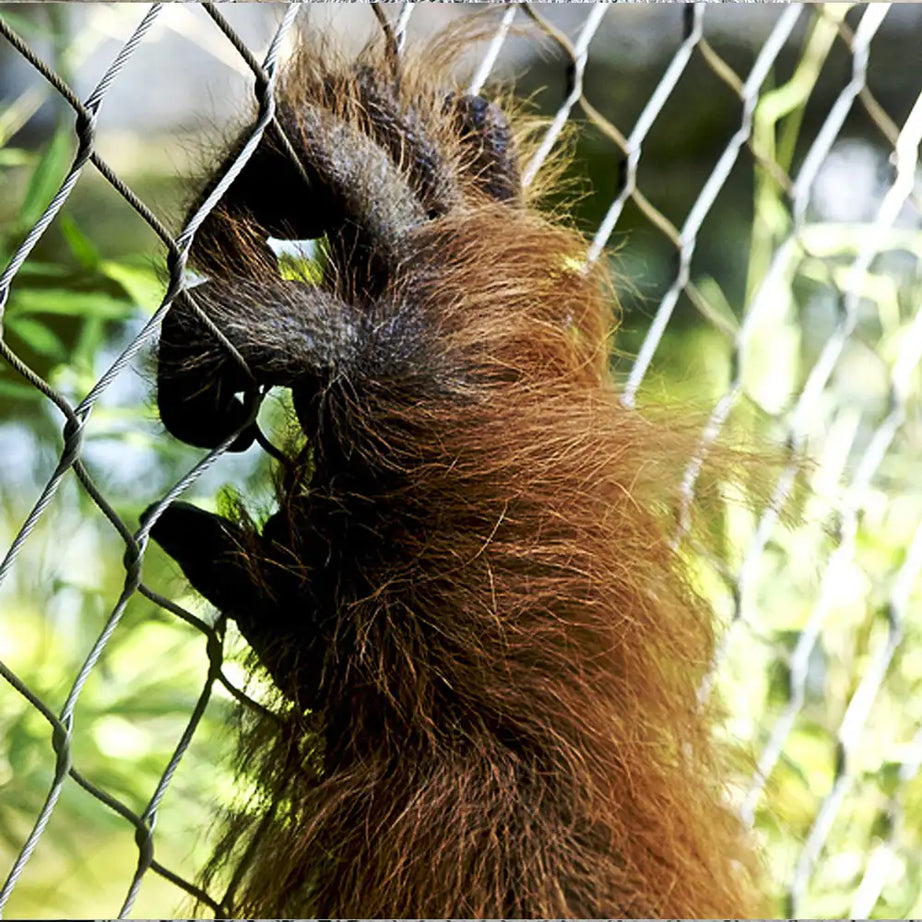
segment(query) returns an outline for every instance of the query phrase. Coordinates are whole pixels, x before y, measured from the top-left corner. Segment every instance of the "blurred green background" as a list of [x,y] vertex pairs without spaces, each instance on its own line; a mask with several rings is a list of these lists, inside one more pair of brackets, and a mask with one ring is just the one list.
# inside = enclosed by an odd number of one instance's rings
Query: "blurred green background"
[[[705,511],[714,545],[695,557],[696,572],[730,631],[717,675],[730,712],[726,731],[760,753],[792,700],[792,654],[808,625],[818,624],[791,730],[754,811],[782,915],[847,916],[856,908],[890,919],[922,913],[922,780],[922,655],[917,531],[922,520],[919,314],[922,291],[919,182],[887,228],[872,221],[893,179],[892,147],[922,87],[917,61],[922,34],[922,9],[891,10],[874,39],[863,96],[854,103],[810,191],[797,245],[777,254],[793,228],[789,185],[854,70],[853,41],[865,10],[842,5],[805,11],[760,91],[750,137],[699,232],[686,286],[641,389],[641,402],[677,405],[707,416],[739,372],[741,392],[726,426],[731,442],[784,445],[810,373],[843,319],[848,285],[858,291],[851,335],[805,420],[799,454],[811,461],[786,506],[787,516],[752,553],[762,512],[721,488]],[[90,165],[63,209],[15,277],[5,309],[3,335],[11,349],[74,404],[82,399],[155,310],[165,289],[164,248],[151,229]],[[103,100],[98,137],[99,153],[172,230],[178,232],[189,186],[182,181],[247,114],[252,89],[237,53],[198,6],[168,8]],[[136,594],[91,674],[74,712],[73,759],[80,772],[139,814],[147,805],[208,679],[204,634]],[[0,585],[0,660],[57,713],[122,589],[124,541],[70,472]],[[782,9],[717,9],[705,12],[706,49],[699,46],[644,142],[637,187],[657,213],[679,228],[741,122],[741,101],[722,65],[744,79]],[[11,917],[103,917],[119,911],[139,856],[130,824],[70,781],[6,909]],[[0,37],[0,248],[5,265],[60,186],[76,151],[72,112]],[[165,435],[155,416],[149,347],[105,392],[87,423],[81,456],[98,487],[128,527],[202,456]],[[682,6],[611,8],[590,48],[583,93],[605,120],[628,135],[682,41]],[[228,763],[234,746],[234,705],[218,684],[157,814],[156,860],[192,880],[205,859],[216,806],[233,795]],[[0,368],[0,546],[5,553],[59,461],[63,416],[35,389],[4,364]],[[10,4],[0,16],[85,96],[143,15],[144,4]],[[55,771],[50,726],[27,700],[0,682],[0,874],[5,874],[35,821]],[[629,199],[608,244],[623,310],[614,368],[624,378],[679,267],[675,242]],[[620,189],[623,154],[577,105],[570,116],[571,164],[552,207],[566,202],[575,222],[591,237]],[[567,57],[521,13],[522,32],[509,39],[497,73],[544,114],[554,114],[567,96]],[[223,490],[239,490],[268,508],[272,492],[260,451],[221,459],[184,497],[212,509]],[[152,545],[144,556],[144,583],[210,622],[214,615],[190,592],[176,567]],[[368,8],[335,5],[311,11],[312,25],[353,43],[377,29]],[[259,59],[282,11],[274,3],[224,10]],[[188,907],[184,893],[155,873],[145,874],[132,916],[173,915]],[[587,13],[538,4],[533,10],[574,40]],[[740,352],[733,350],[744,312],[758,290],[769,306]],[[410,44],[446,16],[467,12],[426,8],[410,18]],[[867,484],[860,466],[892,420],[896,428]],[[857,278],[850,268],[872,233],[876,255]],[[837,807],[821,840],[816,820],[824,804]],[[226,673],[240,681],[233,637]],[[737,797],[744,802],[749,778],[742,774]]]

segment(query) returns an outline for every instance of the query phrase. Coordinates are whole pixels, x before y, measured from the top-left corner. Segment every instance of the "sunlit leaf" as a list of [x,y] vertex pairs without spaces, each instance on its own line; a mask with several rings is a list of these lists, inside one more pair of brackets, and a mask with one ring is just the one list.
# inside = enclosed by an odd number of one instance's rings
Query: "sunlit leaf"
[[122,261],[102,260],[97,268],[105,276],[121,285],[130,299],[137,305],[152,312],[161,303],[165,290],[165,285],[152,266],[138,266]]

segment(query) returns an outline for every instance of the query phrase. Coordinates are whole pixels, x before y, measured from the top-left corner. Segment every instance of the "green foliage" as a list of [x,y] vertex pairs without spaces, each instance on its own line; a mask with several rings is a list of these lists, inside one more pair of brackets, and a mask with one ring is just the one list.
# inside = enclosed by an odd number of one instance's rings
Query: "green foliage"
[[[74,713],[72,746],[74,766],[89,780],[141,815],[168,763],[206,681],[203,635],[136,595],[90,676]],[[50,507],[39,520],[0,590],[0,658],[56,713],[62,707],[68,691],[122,590],[124,543],[70,474]],[[89,231],[71,214],[67,203],[16,274],[3,315],[3,339],[31,368],[75,403],[97,382],[114,347],[159,305],[165,289],[157,267],[163,256],[152,252],[111,259],[102,256]],[[66,782],[55,812],[6,909],[14,917],[114,915],[124,898],[138,855],[133,826],[70,780]],[[158,816],[157,860],[188,877],[190,856],[197,867],[204,860],[219,771],[214,764],[229,764],[228,696],[218,688]],[[0,366],[0,436],[14,449],[15,466],[0,464],[0,544],[7,549],[56,463],[60,442],[60,420],[41,393],[3,362]],[[6,874],[38,815],[53,779],[55,760],[49,723],[8,685],[0,715],[0,865]],[[149,495],[137,492],[137,482],[106,484],[106,473],[96,466],[107,496],[132,528],[142,507],[191,465],[189,453],[163,452],[137,425],[148,413],[143,389],[120,408],[108,399],[94,408],[84,443],[84,457],[90,463],[110,435],[123,439],[120,452],[141,451],[154,474]],[[10,147],[1,152],[2,162],[20,176],[14,217],[0,236],[0,260],[7,264],[56,194],[74,158],[73,129],[61,128],[38,154]],[[150,916],[180,909],[184,893],[154,874],[143,885],[138,906]],[[144,578],[182,602],[185,585],[163,555],[149,553]],[[126,204],[125,220],[138,220]]]
[[[694,262],[691,288],[665,335],[646,385],[645,399],[706,413],[725,394],[739,362],[742,391],[726,425],[727,441],[744,446],[777,444],[789,425],[809,375],[841,318],[841,291],[850,286],[860,294],[855,329],[809,418],[786,513],[754,560],[744,590],[733,584],[757,535],[766,484],[752,484],[744,503],[718,483],[706,512],[718,559],[697,557],[694,572],[727,623],[740,608],[744,619],[729,632],[719,685],[729,709],[727,733],[761,750],[791,698],[791,656],[823,597],[824,614],[797,718],[755,813],[758,834],[766,845],[779,915],[786,910],[785,891],[825,798],[845,783],[845,797],[811,875],[800,914],[845,917],[869,868],[883,880],[876,916],[905,917],[922,913],[922,736],[922,623],[909,616],[857,741],[844,758],[836,736],[865,676],[891,639],[891,594],[922,512],[918,476],[922,397],[918,368],[905,387],[905,417],[868,488],[853,485],[868,444],[893,408],[892,373],[911,338],[922,291],[922,234],[912,226],[875,229],[880,253],[904,260],[909,270],[878,258],[856,279],[851,263],[867,241],[869,225],[806,220],[792,245],[777,255],[792,229],[789,201],[776,169],[790,174],[804,143],[807,105],[832,51],[845,8],[832,7],[812,22],[792,75],[763,91],[753,119],[751,211],[714,233],[718,246],[746,250],[739,297],[719,272]],[[153,793],[206,682],[205,638],[181,620],[137,595],[131,602],[80,697],[73,730],[74,764],[87,778],[140,814]],[[76,218],[68,203],[16,276],[4,314],[4,338],[41,376],[76,400],[96,383],[110,355],[160,303],[159,251],[109,259],[90,220]],[[124,586],[123,541],[70,474],[0,589],[0,658],[57,712]],[[11,916],[106,916],[118,910],[138,856],[131,825],[70,781],[9,905]],[[124,400],[99,403],[87,426],[83,453],[94,476],[130,528],[146,503],[162,495],[200,457],[153,426],[149,390],[140,389]],[[232,702],[219,685],[158,814],[154,856],[188,879],[202,866],[215,805],[231,801]],[[55,766],[49,726],[34,707],[6,687],[0,714],[0,865],[11,864],[45,799]],[[12,433],[26,460],[0,467],[0,544],[7,548],[59,459],[60,420],[37,390],[0,365],[0,434]],[[0,164],[21,176],[13,216],[0,240],[0,258],[7,262],[56,193],[75,156],[73,131],[62,127],[39,154],[11,147],[0,150]],[[630,353],[649,318],[649,293],[669,282],[675,267],[638,230],[616,261],[625,274],[649,286],[632,295],[622,348]],[[227,457],[213,479],[195,486],[195,502],[232,505],[238,488],[272,508],[272,488],[264,465]],[[144,583],[209,620],[176,568],[156,547],[146,549]],[[134,913],[152,916],[182,909],[184,894],[152,873],[147,875]],[[283,276],[316,281],[323,255],[280,258]],[[757,291],[766,304],[737,357],[734,339]],[[588,162],[600,187],[612,180],[610,149]],[[284,426],[285,406],[273,400],[264,411],[276,431]],[[907,612],[922,611],[918,578],[909,593]],[[601,209],[611,200],[598,195],[585,206]],[[844,541],[849,551],[827,569]],[[125,205],[124,223],[139,221]],[[22,34],[34,26],[18,16]]]
[[[4,313],[4,335],[10,347],[39,375],[54,385],[66,365],[67,377],[77,394],[90,388],[98,375],[95,360],[114,334],[113,326],[131,319],[141,309],[151,313],[159,303],[164,289],[151,257],[104,260],[89,236],[66,210],[58,215],[35,250],[16,275]],[[0,259],[7,263],[55,195],[69,167],[72,154],[72,131],[58,130],[39,157],[22,156],[31,167],[15,223],[0,239]],[[23,385],[17,374],[5,364],[0,365],[0,408],[16,412],[34,404],[37,394],[33,388]]]
[[[758,294],[767,306],[748,335],[742,359],[743,402],[759,408],[779,435],[791,424],[810,375],[841,319],[842,291],[858,293],[856,324],[818,402],[801,408],[809,433],[792,462],[804,471],[809,489],[790,523],[775,527],[747,582],[742,609],[749,622],[733,634],[722,685],[731,709],[731,726],[759,752],[791,698],[790,657],[806,626],[819,617],[818,641],[808,664],[804,699],[758,808],[757,826],[768,851],[779,915],[795,912],[817,917],[848,916],[859,885],[872,886],[878,872],[883,883],[874,914],[879,917],[906,917],[922,910],[920,883],[922,807],[917,773],[897,781],[901,766],[916,758],[922,703],[918,619],[909,619],[846,762],[836,744],[841,725],[856,706],[858,689],[891,640],[890,597],[922,514],[922,496],[909,470],[917,466],[921,388],[917,372],[904,393],[907,409],[877,473],[866,488],[858,476],[870,444],[892,409],[892,379],[902,349],[909,346],[922,293],[922,232],[902,227],[873,230],[878,258],[857,278],[852,265],[873,231],[867,224],[806,222],[790,245],[778,252],[792,228],[788,203],[774,173],[755,166],[754,217],[749,255],[747,304]],[[828,16],[815,18],[801,61],[789,80],[761,97],[754,120],[753,153],[788,170],[792,165],[806,106],[846,8],[827,8]],[[814,829],[818,812],[839,785],[846,793],[797,907],[786,902],[788,884]],[[754,542],[758,518],[744,513],[727,514],[724,526],[734,532],[726,545],[740,553]],[[695,282],[729,326],[725,299],[712,279]],[[725,612],[733,612],[730,587],[715,575],[708,584]],[[922,599],[917,572],[906,611],[918,611]],[[903,270],[889,255],[902,256]]]

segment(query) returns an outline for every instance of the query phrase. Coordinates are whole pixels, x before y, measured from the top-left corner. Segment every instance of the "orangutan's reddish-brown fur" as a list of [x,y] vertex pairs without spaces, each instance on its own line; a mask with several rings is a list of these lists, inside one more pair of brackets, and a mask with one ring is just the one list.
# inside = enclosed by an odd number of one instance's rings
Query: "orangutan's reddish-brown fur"
[[[344,363],[311,397],[309,445],[281,478],[278,513],[262,535],[250,524],[234,535],[248,578],[263,594],[265,611],[245,612],[202,588],[235,618],[286,697],[276,716],[245,720],[244,776],[256,792],[233,816],[210,869],[209,881],[230,881],[225,910],[236,917],[735,917],[761,913],[755,858],[746,832],[725,799],[726,753],[711,739],[715,714],[696,694],[713,658],[712,612],[692,589],[667,539],[667,509],[690,443],[687,436],[621,407],[608,367],[611,297],[602,267],[582,271],[585,242],[519,202],[492,201],[473,187],[439,110],[446,78],[408,69],[399,98],[432,128],[460,183],[454,205],[408,232],[374,303],[382,318],[408,316],[414,361],[391,375]],[[271,295],[278,275],[267,259],[246,252],[227,287],[204,299],[205,309],[247,358],[256,356],[262,307],[251,296],[262,284]],[[336,85],[340,116],[369,131],[349,103],[359,92],[341,74]],[[324,63],[296,79],[303,99],[323,100]],[[201,588],[208,584],[165,529],[153,532]],[[304,647],[264,639],[276,622],[296,632],[310,625]],[[346,302],[357,294],[341,264],[325,284]],[[224,214],[205,233],[227,238],[232,219]],[[413,181],[413,164],[396,164]]]

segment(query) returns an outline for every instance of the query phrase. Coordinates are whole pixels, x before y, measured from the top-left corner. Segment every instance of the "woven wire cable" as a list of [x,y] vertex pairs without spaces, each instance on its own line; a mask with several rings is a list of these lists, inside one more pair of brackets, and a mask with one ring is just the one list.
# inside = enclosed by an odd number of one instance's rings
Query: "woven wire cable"
[[[483,43],[468,86],[473,93],[489,83],[514,39],[553,48],[563,76],[563,94],[522,174],[527,185],[557,148],[568,124],[600,136],[619,186],[589,233],[587,263],[608,258],[608,247],[619,243],[628,212],[638,215],[676,260],[627,373],[621,399],[628,408],[640,403],[667,334],[675,328],[683,296],[706,314],[708,296],[695,275],[709,220],[741,166],[767,174],[781,191],[788,229],[772,246],[771,259],[732,324],[716,325],[726,340],[729,375],[706,420],[683,480],[676,543],[684,540],[710,450],[722,438],[735,410],[751,399],[747,377],[762,323],[774,311],[777,291],[810,259],[829,264],[828,290],[837,303],[836,323],[789,406],[777,415],[778,438],[789,452],[735,564],[720,569],[734,603],[714,667],[716,677],[732,658],[739,632],[750,631],[753,643],[771,633],[760,607],[760,574],[801,471],[801,458],[822,422],[833,379],[849,347],[855,344],[866,305],[864,281],[882,257],[899,248],[890,233],[919,211],[918,155],[922,134],[922,79],[914,84],[915,103],[900,119],[868,78],[875,73],[874,40],[892,16],[889,4],[871,4],[846,20],[843,13],[793,4],[777,9],[744,70],[737,71],[708,29],[720,12],[690,3],[677,21],[667,61],[632,122],[612,118],[590,73],[607,32],[626,11],[604,4],[587,4],[560,25],[547,8],[510,4],[496,14],[493,36]],[[50,707],[9,662],[0,662],[0,678],[49,724],[55,761],[52,783],[0,889],[0,910],[7,903],[51,819],[68,778],[131,826],[135,834],[137,861],[118,914],[130,913],[147,874],[154,873],[220,915],[227,897],[204,892],[192,880],[156,860],[154,829],[159,809],[200,725],[216,684],[246,707],[261,708],[225,671],[225,620],[209,623],[142,582],[141,570],[150,529],[163,509],[222,459],[226,449],[260,409],[255,405],[246,424],[194,464],[158,499],[140,529],[127,525],[85,465],[84,427],[102,397],[154,341],[163,316],[178,297],[197,310],[184,270],[193,236],[252,154],[273,119],[278,58],[300,12],[297,4],[287,6],[262,60],[216,6],[207,3],[202,10],[252,76],[254,115],[240,153],[177,235],[117,174],[96,149],[96,132],[109,91],[164,12],[158,3],[144,12],[92,92],[84,100],[0,17],[1,38],[75,114],[76,154],[65,178],[0,275],[0,321],[19,274],[90,164],[165,245],[168,279],[160,307],[76,403],[30,368],[0,335],[0,357],[64,416],[58,461],[0,562],[0,585],[21,562],[21,551],[71,475],[112,526],[124,545],[124,583],[58,709]],[[74,765],[75,707],[133,597],[142,596],[202,634],[208,675],[143,809],[134,809]],[[764,716],[753,737],[758,767],[741,801],[743,817],[753,823],[807,707],[814,660],[837,603],[838,586],[860,555],[863,521],[897,445],[914,438],[922,357],[922,305],[914,303],[896,346],[877,355],[885,369],[888,409],[866,429],[834,502],[835,528],[824,549],[817,549],[817,590],[789,648],[776,659],[788,671],[785,701]],[[791,867],[777,875],[789,915],[809,911],[811,887],[820,875],[831,834],[862,783],[855,761],[894,666],[919,615],[914,609],[922,566],[921,520],[887,578],[886,628],[855,675],[842,714],[828,716],[834,765]],[[663,208],[641,174],[652,140],[693,67],[703,67],[732,94],[734,128],[682,215]],[[860,244],[843,267],[815,252],[811,207],[819,176],[852,119],[866,118],[890,152],[893,169]],[[849,66],[818,125],[791,166],[767,154],[757,135],[785,55],[807,66],[810,36],[819,36],[848,58]],[[894,787],[877,810],[887,834],[870,842],[848,898],[854,915],[870,915],[883,897],[893,861],[904,852],[907,794],[922,765],[922,729],[915,726]],[[407,3],[374,10],[391,54],[400,55],[414,42],[415,8]],[[245,369],[243,360],[213,323],[212,332]],[[303,175],[292,140],[281,137]]]
[[[280,41],[291,28],[298,8],[291,6],[283,18],[263,65],[255,65],[260,116],[241,152],[170,248],[170,280],[164,301],[142,331],[120,355],[75,410],[1,343],[4,357],[35,386],[52,399],[67,415],[64,450],[56,471],[24,523],[0,567],[0,581],[14,562],[17,554],[52,499],[66,472],[79,464],[80,432],[84,419],[105,389],[153,336],[169,306],[185,287],[183,272],[192,235],[225,192],[257,146],[265,128],[274,116],[273,84]],[[83,471],[80,480],[127,541],[125,586],[71,687],[61,713],[56,718],[4,663],[0,663],[0,673],[53,724],[52,742],[57,758],[53,782],[33,827],[0,890],[1,911],[47,825],[68,773],[83,781],[72,765],[70,746],[74,709],[81,691],[118,624],[128,601],[140,587],[141,551],[158,512],[199,477],[218,458],[250,420],[203,459],[167,494],[136,535],[132,536]],[[103,95],[160,12],[160,4],[152,6],[84,105],[80,102],[61,79],[25,46],[24,42],[0,21],[1,32],[78,111],[79,153],[65,181],[0,278],[0,303],[6,303],[10,281],[67,199],[91,153],[93,120]],[[202,695],[145,811],[139,817],[107,795],[104,801],[136,825],[139,854],[138,867],[120,911],[120,918],[128,913],[136,897],[142,876],[149,868],[159,872],[198,897],[213,902],[194,885],[157,865],[153,858],[152,829],[158,805],[195,730],[221,666],[221,644],[212,642],[220,635],[210,631],[208,650],[210,670]],[[226,31],[232,32],[216,9],[208,5],[207,10]],[[81,785],[92,791],[92,786],[85,782]]]

